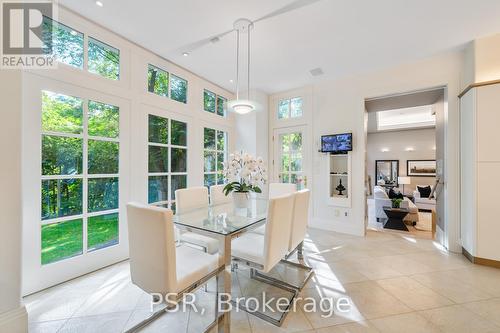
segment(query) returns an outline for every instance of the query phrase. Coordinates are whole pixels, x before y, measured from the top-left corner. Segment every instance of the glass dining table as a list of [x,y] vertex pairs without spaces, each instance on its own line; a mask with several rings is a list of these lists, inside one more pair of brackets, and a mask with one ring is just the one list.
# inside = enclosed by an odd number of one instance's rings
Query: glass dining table
[[260,197],[253,197],[249,199],[247,208],[239,208],[234,206],[233,202],[210,206],[208,208],[197,209],[181,214],[174,215],[173,222],[181,231],[188,231],[211,237],[219,240],[219,254],[223,261],[224,269],[219,275],[217,290],[224,290],[220,298],[222,304],[221,308],[222,312],[220,316],[217,314],[215,324],[218,324],[218,332],[230,333],[230,311],[228,311],[228,301],[227,297],[231,294],[231,283],[232,279],[231,264],[231,240],[240,236],[244,233],[252,230],[264,224],[266,220],[268,205],[268,200]]

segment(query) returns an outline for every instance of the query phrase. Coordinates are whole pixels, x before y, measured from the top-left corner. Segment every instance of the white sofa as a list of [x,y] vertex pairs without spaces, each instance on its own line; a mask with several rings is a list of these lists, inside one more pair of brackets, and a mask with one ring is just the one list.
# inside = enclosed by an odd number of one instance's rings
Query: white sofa
[[[413,193],[414,201],[415,205],[419,208],[418,209],[435,211],[436,207],[436,202],[435,198],[421,198],[420,193],[417,188]],[[416,187],[423,187],[430,186],[431,188],[431,194],[432,192],[433,186],[431,185],[416,185]]]
[[[387,217],[383,209],[385,207],[392,207],[392,200],[388,196],[384,188],[380,186],[375,186],[373,194],[374,198],[375,206],[375,215],[378,222],[380,218],[386,219]],[[399,207],[408,209],[409,213],[404,219],[405,222],[409,222],[414,224],[418,222],[419,219],[417,206],[411,201],[405,197],[401,203]]]

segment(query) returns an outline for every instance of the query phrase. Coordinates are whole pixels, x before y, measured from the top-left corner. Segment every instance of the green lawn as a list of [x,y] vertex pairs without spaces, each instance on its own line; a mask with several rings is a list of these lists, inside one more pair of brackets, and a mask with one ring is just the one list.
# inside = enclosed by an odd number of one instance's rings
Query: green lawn
[[[42,226],[42,250],[41,261],[43,265],[81,254],[83,251],[83,219],[74,220]],[[88,218],[88,251],[92,251],[119,243],[118,242],[118,213],[92,217]]]

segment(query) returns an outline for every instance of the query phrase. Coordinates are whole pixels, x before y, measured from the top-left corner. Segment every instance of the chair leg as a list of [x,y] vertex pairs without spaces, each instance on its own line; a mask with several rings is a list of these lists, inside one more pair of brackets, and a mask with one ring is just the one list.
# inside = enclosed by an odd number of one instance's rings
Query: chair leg
[[304,259],[303,258],[303,241],[298,245],[297,250],[297,258],[300,260]]
[[[205,283],[204,290],[206,292],[208,292],[208,281],[206,285]],[[203,247],[205,253],[208,253],[208,251],[207,247]]]
[[240,304],[236,304],[236,301],[231,301],[235,306],[274,325],[280,327],[284,321],[290,310],[291,305],[293,304],[293,300],[297,297],[298,291],[294,288],[289,287],[283,282],[279,280],[271,278],[267,279],[268,277],[259,273],[255,268],[250,268],[250,278],[259,281],[269,284],[289,292],[293,295],[292,296],[289,302],[288,308],[281,315],[280,319],[276,319],[254,309],[247,309],[244,305]]

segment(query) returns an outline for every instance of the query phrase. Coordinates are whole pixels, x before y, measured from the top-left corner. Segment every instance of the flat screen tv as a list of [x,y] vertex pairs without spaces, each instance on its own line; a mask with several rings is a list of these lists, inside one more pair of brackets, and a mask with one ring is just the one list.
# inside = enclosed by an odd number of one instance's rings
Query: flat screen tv
[[349,151],[352,151],[352,133],[342,133],[344,134],[327,135],[321,136],[321,152],[337,154],[345,154]]

